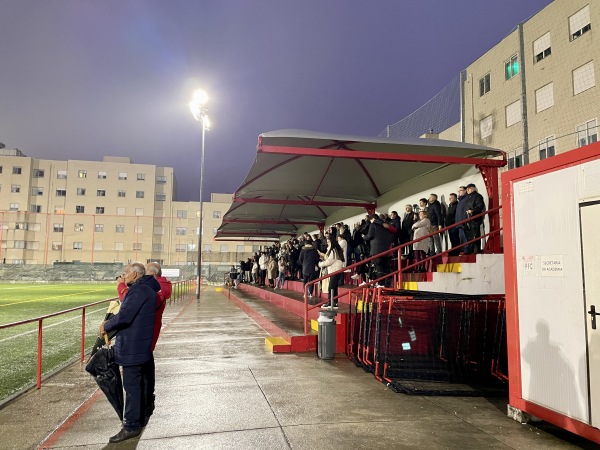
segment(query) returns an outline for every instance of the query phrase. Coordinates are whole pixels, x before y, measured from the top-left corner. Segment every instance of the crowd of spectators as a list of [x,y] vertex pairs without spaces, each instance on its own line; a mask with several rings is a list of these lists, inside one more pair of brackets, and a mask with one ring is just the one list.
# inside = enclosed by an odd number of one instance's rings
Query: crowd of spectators
[[[449,193],[447,204],[439,201],[437,194],[433,193],[427,198],[421,198],[418,205],[407,204],[401,217],[396,210],[386,214],[370,214],[351,228],[342,222],[336,223],[323,232],[313,234],[305,233],[282,243],[278,242],[255,253],[253,257],[239,262],[239,266],[231,268],[230,279],[235,288],[240,281],[278,290],[283,288],[286,279],[307,283],[323,275],[323,267],[337,267],[341,268],[379,254],[393,247],[404,244],[486,211],[484,200],[473,183],[458,188],[458,193]],[[451,255],[476,253],[481,251],[479,241],[468,245],[462,245],[481,236],[482,217],[449,230],[446,247]],[[444,232],[404,248],[402,258],[412,260],[416,263],[443,251]],[[371,263],[359,266],[352,278],[362,283],[381,278],[390,272],[390,256],[374,258]],[[336,277],[334,288],[337,292],[337,283],[343,282],[343,277]],[[425,266],[418,264],[414,271],[425,271]],[[307,295],[312,298],[313,292],[311,284]],[[336,262],[331,262],[332,251],[336,256]]]

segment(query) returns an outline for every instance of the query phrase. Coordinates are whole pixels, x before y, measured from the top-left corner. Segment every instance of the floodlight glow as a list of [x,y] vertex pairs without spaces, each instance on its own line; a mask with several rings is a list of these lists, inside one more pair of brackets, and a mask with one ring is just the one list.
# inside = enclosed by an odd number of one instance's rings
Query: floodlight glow
[[194,92],[192,101],[199,105],[200,106],[202,106],[208,102],[208,97],[207,93],[203,90],[198,90]]

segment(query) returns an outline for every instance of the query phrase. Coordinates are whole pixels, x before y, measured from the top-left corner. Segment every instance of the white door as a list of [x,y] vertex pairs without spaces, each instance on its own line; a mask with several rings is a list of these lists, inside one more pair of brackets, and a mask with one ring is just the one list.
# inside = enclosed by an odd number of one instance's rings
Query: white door
[[[586,323],[589,396],[590,425],[600,428],[600,202],[580,204],[580,207],[584,289]],[[599,314],[598,316],[593,315],[593,311]]]

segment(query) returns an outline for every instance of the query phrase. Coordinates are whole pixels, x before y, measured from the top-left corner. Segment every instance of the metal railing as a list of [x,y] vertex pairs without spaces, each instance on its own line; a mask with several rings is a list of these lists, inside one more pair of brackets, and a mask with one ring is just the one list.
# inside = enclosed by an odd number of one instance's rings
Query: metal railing
[[[77,311],[81,311],[81,333],[80,356],[80,362],[84,361],[86,353],[85,346],[86,320],[86,310],[92,307],[113,301],[118,300],[118,297],[102,300],[50,314],[34,318],[6,324],[0,326],[0,330],[7,329],[38,322],[37,341],[37,354],[36,377],[36,388],[40,390],[42,383],[42,374],[43,334],[44,321],[48,319]],[[169,305],[182,298],[186,293],[195,288],[195,280],[184,280],[173,283],[171,298],[169,300]]]
[[356,287],[334,297],[331,302],[344,296],[348,296],[357,291],[366,287],[376,284],[391,277],[393,286],[402,286],[402,273],[421,265],[430,262],[434,259],[442,255],[447,255],[452,251],[474,244],[484,239],[491,238],[495,239],[500,236],[501,228],[493,230],[459,245],[423,259],[417,262],[403,266],[401,262],[404,249],[411,248],[413,244],[431,238],[436,235],[440,235],[454,228],[457,228],[469,222],[477,220],[487,215],[498,215],[501,208],[500,206],[468,218],[419,238],[389,249],[379,254],[364,259],[360,261],[347,266],[341,269],[310,281],[304,287],[304,333],[308,335],[309,329],[309,311],[319,307],[330,300],[325,300],[313,305],[308,304],[308,287],[338,274],[342,274],[349,269],[353,270],[378,258],[385,257],[395,253],[397,256],[397,268],[384,276],[371,280],[364,285]]

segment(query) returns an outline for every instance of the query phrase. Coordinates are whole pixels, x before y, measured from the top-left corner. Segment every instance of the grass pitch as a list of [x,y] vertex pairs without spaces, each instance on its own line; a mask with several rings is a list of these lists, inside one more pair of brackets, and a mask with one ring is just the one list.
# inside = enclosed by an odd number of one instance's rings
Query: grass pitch
[[[40,285],[0,284],[0,325],[31,319],[102,300],[116,297],[116,284],[68,284]],[[38,322],[0,330],[0,401],[28,386],[35,382],[37,357]],[[81,310],[43,320],[43,373],[49,373],[63,366],[80,353],[82,315]],[[88,352],[96,339],[98,327],[103,319],[109,302],[86,309],[86,326],[85,347]]]

